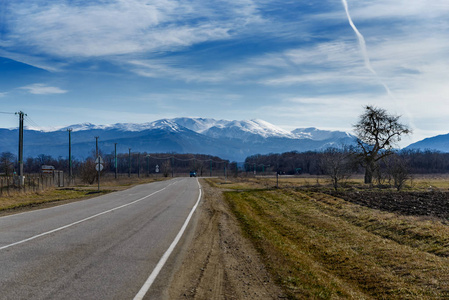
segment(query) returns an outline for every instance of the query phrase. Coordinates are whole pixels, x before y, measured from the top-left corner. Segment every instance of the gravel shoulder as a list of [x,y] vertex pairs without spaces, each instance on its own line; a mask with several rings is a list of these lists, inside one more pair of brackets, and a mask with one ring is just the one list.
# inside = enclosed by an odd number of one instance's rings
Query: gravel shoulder
[[192,239],[186,245],[183,258],[176,270],[168,287],[167,299],[276,299],[285,297],[282,290],[274,283],[259,255],[250,242],[243,236],[237,220],[232,214],[223,197],[221,189],[213,188],[204,180],[200,180],[203,188],[203,198],[201,204],[198,208],[195,229]]

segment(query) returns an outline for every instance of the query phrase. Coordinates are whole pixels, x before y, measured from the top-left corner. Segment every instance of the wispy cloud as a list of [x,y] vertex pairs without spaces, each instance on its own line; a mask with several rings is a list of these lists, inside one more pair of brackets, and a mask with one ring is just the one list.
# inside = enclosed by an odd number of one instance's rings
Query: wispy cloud
[[426,22],[440,17],[447,18],[447,14],[449,11],[449,6],[447,0],[434,0],[430,2],[429,1],[415,0],[398,0],[394,1],[384,0],[376,0],[378,1],[362,2],[355,2],[350,5],[354,7],[353,12],[353,16],[357,15],[358,20],[380,18],[405,18],[403,17],[420,19]]
[[223,1],[219,7],[214,7],[215,3],[207,3],[203,1],[160,0],[151,2],[139,0],[122,0],[90,3],[84,6],[72,4],[66,1],[57,0],[50,3],[45,1],[32,5],[25,1],[20,1],[10,5],[11,16],[7,19],[12,32],[5,37],[11,45],[25,44],[42,54],[53,55],[70,58],[74,57],[88,57],[130,54],[159,51],[170,51],[202,42],[225,39],[229,37],[229,31],[237,29],[247,23],[258,21],[257,12],[252,1]]
[[185,66],[181,67],[171,66],[178,64],[173,60],[170,61],[166,60],[161,59],[157,60],[133,60],[128,62],[130,65],[133,72],[141,76],[152,78],[168,78],[190,82],[192,81],[197,82],[222,82],[226,78],[224,74],[218,71],[207,71],[191,68]]
[[55,87],[49,86],[45,84],[39,83],[35,83],[37,84],[28,85],[20,88],[20,89],[27,90],[29,93],[37,95],[43,95],[60,94],[64,94],[68,92],[67,90],[64,90],[58,87]]
[[[76,97],[78,110],[70,110],[84,119],[89,115],[82,112],[83,106],[88,108],[93,100],[112,109],[116,118],[123,112],[122,121],[146,110],[152,111],[148,118],[179,114],[214,115],[219,118],[261,118],[276,124],[278,119],[292,126],[316,126],[328,128],[348,128],[365,103],[378,105],[399,114],[417,126],[414,131],[447,130],[446,117],[449,113],[448,101],[449,63],[449,5],[446,0],[376,0],[362,1],[348,0],[352,20],[364,37],[372,68],[391,90],[396,100],[388,99],[381,84],[367,68],[357,40],[340,0],[307,1],[279,0],[99,0],[95,1],[43,0],[4,1],[0,37],[0,55],[50,72],[42,72],[21,64],[15,64],[18,70],[9,70],[14,75],[24,71],[27,76],[13,78],[3,90],[10,91],[22,86],[21,101],[31,107],[32,99],[23,93],[55,95],[70,102]],[[64,82],[63,88],[48,82]],[[8,72],[0,73],[7,82]],[[41,103],[35,107],[42,109]]]

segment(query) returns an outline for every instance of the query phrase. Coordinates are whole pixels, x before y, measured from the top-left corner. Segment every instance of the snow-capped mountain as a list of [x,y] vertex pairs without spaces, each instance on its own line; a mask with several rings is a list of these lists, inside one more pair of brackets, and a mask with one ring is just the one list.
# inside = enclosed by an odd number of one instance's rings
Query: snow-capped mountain
[[[109,125],[96,125],[89,123],[78,124],[51,131],[43,131],[26,129],[24,133],[24,151],[25,157],[35,157],[40,154],[50,155],[54,157],[68,157],[68,140],[67,129],[72,129],[72,152],[75,157],[84,158],[90,155],[95,147],[95,136],[99,136],[99,147],[105,153],[112,153],[115,142],[119,152],[126,153],[131,148],[133,152],[168,152],[209,154],[218,156],[229,160],[242,161],[249,155],[257,154],[278,153],[290,151],[312,151],[354,143],[354,137],[347,133],[343,132],[318,130],[314,128],[297,129],[290,132],[262,120],[234,121],[199,118],[177,118],[173,119],[163,119],[152,122],[139,124],[131,123],[120,123]],[[8,151],[16,153],[17,149],[18,130],[0,129],[0,152]]]
[[217,120],[209,118],[187,118],[183,117],[185,118],[175,118],[171,120],[175,122],[175,123],[188,129],[198,133],[202,133],[212,127],[217,126],[224,125],[228,123],[229,123],[229,121],[223,120]]
[[331,139],[338,139],[351,138],[352,136],[350,133],[341,131],[332,131],[322,130],[312,127],[308,128],[299,128],[292,131],[292,135],[293,134],[298,138],[310,138],[310,139],[319,141]]
[[273,125],[267,122],[260,120],[252,120],[248,121],[230,121],[226,123],[221,123],[209,128],[202,133],[208,136],[215,138],[224,138],[235,139],[248,140],[272,138],[294,138],[294,135],[287,131]]
[[212,137],[245,138],[249,136],[259,136],[264,138],[271,137],[283,137],[294,138],[293,134],[274,125],[265,121],[256,119],[254,120],[235,121],[195,118],[176,118],[171,120],[175,122],[179,125],[196,132]]
[[[94,130],[115,130],[124,131],[137,132],[146,130],[159,129],[169,129],[174,131],[178,131],[180,127],[176,121],[168,119],[163,119],[152,122],[144,123],[139,124],[137,123],[119,123],[107,125],[96,125],[91,123],[87,123],[77,124],[69,126],[59,129],[59,131],[65,131],[70,128],[73,132],[79,131]],[[44,131],[49,131],[48,129]]]

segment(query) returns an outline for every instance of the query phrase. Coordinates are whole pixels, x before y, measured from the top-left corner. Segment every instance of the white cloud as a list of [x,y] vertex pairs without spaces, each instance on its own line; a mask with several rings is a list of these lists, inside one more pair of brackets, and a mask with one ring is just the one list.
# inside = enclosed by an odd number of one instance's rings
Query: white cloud
[[[183,102],[194,103],[195,99],[207,103],[224,103],[216,99],[229,92],[239,100],[232,103],[233,109],[221,112],[243,116],[249,113],[241,106],[254,107],[255,116],[275,123],[276,118],[312,126],[343,128],[349,125],[364,104],[378,105],[403,116],[420,133],[447,127],[443,122],[448,114],[449,88],[449,41],[446,36],[449,29],[449,5],[446,0],[370,0],[362,1],[348,0],[352,18],[366,40],[368,53],[373,67],[381,80],[389,85],[393,96],[389,97],[378,80],[365,67],[355,34],[349,25],[341,1],[323,1],[320,7],[312,2],[269,0],[153,0],[43,1],[14,0],[7,3],[8,11],[3,16],[6,30],[0,41],[0,55],[51,71],[65,71],[75,76],[87,74],[91,65],[98,65],[98,73],[112,71],[126,79],[128,70],[143,77],[164,80],[168,88],[158,87],[150,98],[158,102],[160,110],[172,111],[175,106],[183,114]],[[35,84],[21,88],[35,94],[62,94],[68,91],[43,84]],[[135,92],[128,97],[134,99],[146,94],[153,80],[141,79],[135,82],[151,82],[147,86],[135,84]],[[193,82],[186,91],[173,92],[179,84],[175,81]],[[217,96],[197,92],[217,88]],[[260,107],[272,97],[273,106]],[[296,96],[282,96],[278,93],[291,93]],[[285,11],[289,5],[299,10]],[[126,71],[116,69],[117,64]]]
[[348,131],[352,131],[352,127],[357,121],[359,115],[363,113],[363,107],[367,105],[373,105],[385,108],[389,113],[401,115],[401,122],[412,127],[419,134],[413,134],[410,139],[404,140],[401,146],[405,146],[409,143],[423,138],[423,130],[416,130],[409,115],[406,110],[404,103],[392,101],[388,95],[381,96],[369,94],[345,94],[339,95],[311,96],[305,97],[290,95],[283,95],[272,105],[266,105],[257,109],[257,114],[264,119],[278,125],[287,130],[292,130],[299,127],[317,127],[321,129],[327,129]]
[[64,94],[68,92],[67,90],[64,90],[58,87],[54,87],[39,83],[35,83],[37,84],[34,84],[22,87],[19,89],[27,90],[29,93],[37,95],[43,95],[60,94]]
[[[365,21],[372,21],[377,19],[383,19],[389,22],[401,19],[407,19],[406,23],[415,22],[432,23],[437,19],[446,20],[449,12],[449,3],[445,0],[434,0],[430,1],[420,0],[367,0],[365,1],[348,1],[349,9],[354,22],[357,23]],[[319,22],[325,20],[329,22],[334,22],[340,20],[344,20],[347,24],[344,8],[340,0],[335,2],[340,2],[335,6],[336,10],[323,13],[318,13],[312,16],[311,19]],[[338,9],[340,6],[341,10]]]
[[430,19],[433,19],[437,17],[442,17],[446,18],[449,11],[449,6],[446,0],[434,0],[430,1],[416,0],[397,0],[393,1],[385,0],[374,0],[376,1],[350,2],[351,10],[358,19],[389,18],[411,18],[411,17],[425,20],[426,22]]
[[195,70],[191,68],[181,67],[175,67],[171,66],[175,61],[170,62],[167,60],[133,60],[128,62],[132,66],[131,69],[132,71],[141,76],[152,78],[167,78],[185,81],[188,82],[192,81],[199,82],[220,82],[225,80],[225,76],[218,71],[209,71]]
[[5,37],[9,45],[26,45],[39,53],[69,58],[143,53],[154,51],[172,51],[182,47],[187,47],[200,42],[225,39],[229,38],[229,30],[235,30],[250,22],[258,22],[257,12],[252,1],[246,1],[242,3],[238,1],[223,1],[219,8],[214,7],[214,3],[207,3],[200,1],[159,0],[150,2],[139,0],[119,0],[110,2],[91,4],[84,6],[69,5],[66,1],[43,2],[38,5],[31,5],[26,2],[11,4],[9,22],[10,33]]

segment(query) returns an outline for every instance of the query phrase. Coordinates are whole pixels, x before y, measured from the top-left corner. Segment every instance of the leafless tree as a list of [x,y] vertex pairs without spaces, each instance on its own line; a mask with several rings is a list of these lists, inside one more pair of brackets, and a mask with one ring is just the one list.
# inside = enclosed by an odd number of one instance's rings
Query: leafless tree
[[400,123],[399,120],[400,116],[392,115],[390,114],[384,109],[371,106],[366,106],[365,111],[360,117],[358,122],[353,126],[357,137],[357,143],[360,150],[360,155],[363,167],[365,168],[365,183],[370,184],[372,183],[373,175],[378,161],[383,158],[392,154],[394,145],[400,141],[402,135],[411,133],[411,130],[407,126]]
[[392,178],[393,182],[393,186],[399,191],[402,189],[406,181],[410,178],[410,174],[408,164],[406,159],[397,154],[389,156],[386,160],[387,171],[388,175]]
[[161,167],[163,175],[165,176],[163,177],[168,177],[170,172],[172,171],[172,167],[171,164],[169,160],[167,160],[163,162]]
[[10,152],[2,152],[0,155],[0,163],[2,171],[4,172],[6,176],[12,175],[14,168],[15,155]]
[[337,190],[340,182],[345,179],[349,178],[352,172],[352,164],[351,153],[345,149],[329,148],[323,152],[319,163],[320,167],[324,174],[331,178],[332,184],[335,190]]
[[82,181],[89,184],[93,184],[97,178],[98,173],[97,172],[95,168],[95,162],[93,158],[87,158],[86,161],[80,164],[79,169],[80,176]]

